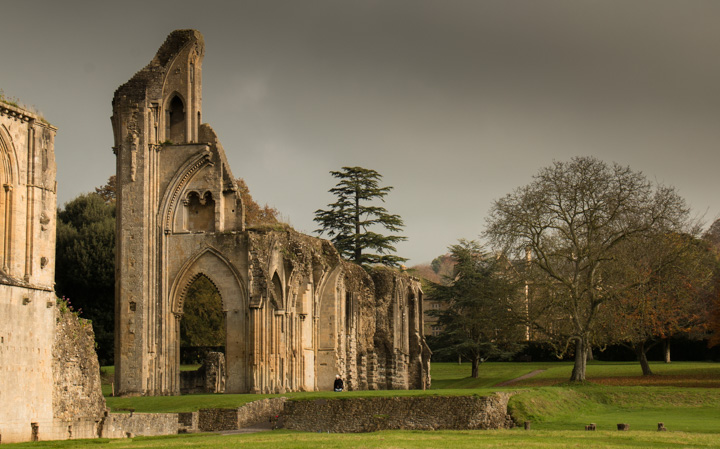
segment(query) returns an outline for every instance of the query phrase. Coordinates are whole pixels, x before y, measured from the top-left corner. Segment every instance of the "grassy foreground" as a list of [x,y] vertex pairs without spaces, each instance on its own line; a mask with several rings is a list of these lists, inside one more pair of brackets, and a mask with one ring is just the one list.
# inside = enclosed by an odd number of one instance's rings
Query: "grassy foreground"
[[600,431],[594,432],[562,431],[526,431],[518,430],[496,431],[388,431],[359,434],[329,434],[307,433],[279,430],[254,434],[234,435],[201,434],[197,435],[160,437],[140,437],[129,440],[84,440],[57,442],[23,443],[7,447],[54,448],[69,448],[108,447],[114,449],[173,448],[177,447],[202,449],[229,448],[281,448],[285,449],[316,448],[340,449],[355,448],[451,448],[455,449],[498,448],[546,448],[551,449],[581,448],[585,449],[606,448],[717,448],[720,443],[719,435],[672,432],[620,432]]
[[[342,397],[487,394],[496,391],[511,391],[515,393],[509,404],[509,410],[517,422],[531,421],[531,430],[516,429],[496,431],[389,431],[361,434],[324,434],[281,431],[234,435],[197,435],[158,437],[139,437],[132,440],[97,440],[27,443],[8,447],[40,447],[79,448],[98,445],[116,448],[157,448],[172,447],[205,448],[255,447],[312,448],[469,448],[484,447],[517,448],[720,448],[720,363],[695,363],[651,364],[656,376],[642,377],[637,363],[593,362],[588,366],[588,383],[581,385],[566,385],[573,364],[562,362],[544,363],[486,363],[481,366],[479,379],[469,379],[469,364],[437,363],[432,365],[433,388],[426,391],[365,391],[341,393]],[[190,395],[165,397],[107,398],[108,406],[116,411],[133,409],[138,412],[175,412],[217,407],[235,407],[249,401],[279,395]],[[331,392],[284,393],[296,399],[337,398],[339,394]],[[535,371],[534,377],[502,386],[496,385]],[[617,423],[629,423],[630,432],[615,431]],[[584,424],[595,423],[599,431],[585,432]],[[669,432],[656,432],[657,422],[664,422]],[[105,369],[109,375],[112,366]]]

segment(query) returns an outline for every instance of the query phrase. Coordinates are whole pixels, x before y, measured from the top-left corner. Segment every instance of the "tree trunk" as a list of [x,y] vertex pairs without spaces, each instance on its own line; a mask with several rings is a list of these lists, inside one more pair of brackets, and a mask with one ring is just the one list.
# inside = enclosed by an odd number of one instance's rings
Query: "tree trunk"
[[594,359],[594,357],[592,347],[589,347],[587,350],[587,356],[586,360],[589,361],[593,361]]
[[362,257],[362,249],[359,244],[358,239],[361,230],[360,225],[360,209],[359,204],[360,200],[359,197],[359,192],[356,188],[355,195],[355,228],[354,251],[354,262],[360,265]]
[[635,352],[642,369],[643,376],[647,376],[653,374],[650,368],[647,358],[647,349],[644,341],[635,344]]
[[474,378],[478,378],[479,376],[479,371],[480,357],[475,355],[472,359],[472,368],[471,377]]
[[664,352],[664,359],[665,363],[671,363],[670,342],[670,340],[671,339],[667,338],[663,340]]
[[584,382],[586,374],[586,360],[587,356],[586,349],[586,344],[583,338],[577,338],[575,344],[575,356],[574,365],[571,376],[570,381],[573,382]]

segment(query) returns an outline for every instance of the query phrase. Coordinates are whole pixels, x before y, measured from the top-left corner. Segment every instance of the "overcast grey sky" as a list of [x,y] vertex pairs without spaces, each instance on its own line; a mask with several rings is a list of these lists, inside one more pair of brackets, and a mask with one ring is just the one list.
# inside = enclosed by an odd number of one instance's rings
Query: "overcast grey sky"
[[538,168],[579,155],[591,155],[640,170],[650,178],[675,187],[707,224],[720,216],[718,171],[720,159],[720,2],[707,0],[527,1],[498,0],[274,1],[0,1],[0,86],[6,94],[36,107],[59,129],[56,141],[59,205],[104,183],[115,170],[110,116],[113,91],[148,63],[173,29],[196,28],[205,35],[206,51],[203,67],[203,117],[219,134],[235,176],[244,177],[257,201],[277,207],[296,229],[309,233],[315,229],[312,212],[333,200],[326,191],[335,184],[328,171],[358,164],[379,171],[394,189],[385,206],[405,219],[408,241],[399,245],[398,254],[410,258],[409,264],[428,262],[460,238],[478,238],[492,201],[531,181]]

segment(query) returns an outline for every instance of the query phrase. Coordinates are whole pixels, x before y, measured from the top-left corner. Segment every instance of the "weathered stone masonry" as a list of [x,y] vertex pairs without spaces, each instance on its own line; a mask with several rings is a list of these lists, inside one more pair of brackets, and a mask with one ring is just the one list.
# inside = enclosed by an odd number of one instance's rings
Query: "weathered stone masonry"
[[54,140],[56,129],[37,115],[22,108],[0,101],[0,443],[37,440],[91,437],[96,434],[96,421],[100,420],[105,408],[105,402],[100,392],[99,372],[91,327],[79,321],[75,315],[58,309],[54,292],[56,209],[56,169],[54,151]]
[[393,429],[398,430],[442,430],[493,429],[513,428],[514,424],[507,412],[507,406],[511,393],[495,393],[487,396],[435,396],[362,398],[352,397],[327,400],[289,400],[284,403],[284,408],[277,425],[282,428],[305,431],[341,433],[358,432],[368,432]]
[[117,158],[116,345],[116,392],[126,395],[160,395],[180,393],[179,328],[187,288],[199,276],[206,276],[218,288],[227,322],[225,392],[273,392],[330,389],[336,373],[342,373],[351,389],[422,388],[429,385],[429,351],[422,336],[422,294],[418,280],[392,270],[376,269],[371,274],[342,260],[329,242],[299,234],[290,229],[245,229],[243,205],[223,149],[211,126],[201,122],[201,66],[204,53],[203,35],[193,29],[172,32],[151,62],[114,93],[112,120]]

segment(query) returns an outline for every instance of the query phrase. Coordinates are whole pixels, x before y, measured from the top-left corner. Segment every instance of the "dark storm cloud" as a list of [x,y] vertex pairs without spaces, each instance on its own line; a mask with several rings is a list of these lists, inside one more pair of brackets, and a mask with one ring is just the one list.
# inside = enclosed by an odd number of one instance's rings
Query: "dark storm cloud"
[[112,92],[148,62],[172,28],[198,28],[206,38],[203,117],[218,131],[235,175],[245,177],[257,199],[277,206],[299,230],[312,231],[312,213],[333,199],[325,192],[334,184],[327,172],[343,165],[361,165],[378,170],[395,189],[386,207],[405,218],[409,240],[398,248],[415,263],[430,260],[458,238],[478,236],[491,201],[530,181],[532,173],[556,160],[587,154],[629,165],[662,182],[676,186],[698,213],[706,213],[709,220],[718,216],[717,179],[720,103],[720,27],[716,26],[720,3],[704,1],[398,1],[112,2],[43,2],[3,4],[2,43],[0,88],[40,108],[60,130],[57,138],[59,194],[61,203],[102,183],[115,170],[109,121]]

